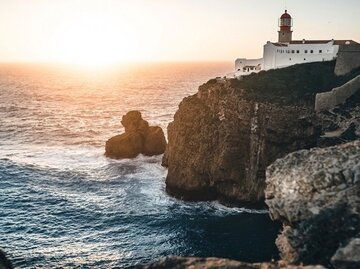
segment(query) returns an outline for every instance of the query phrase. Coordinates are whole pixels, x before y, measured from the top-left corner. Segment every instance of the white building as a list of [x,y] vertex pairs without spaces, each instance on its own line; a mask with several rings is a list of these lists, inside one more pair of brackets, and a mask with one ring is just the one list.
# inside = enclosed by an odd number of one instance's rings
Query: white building
[[336,58],[340,45],[349,45],[358,44],[357,42],[350,40],[304,40],[292,40],[292,26],[293,20],[285,9],[285,13],[280,17],[279,21],[278,42],[274,43],[269,41],[264,45],[263,58],[257,59],[238,58],[235,62],[235,72],[227,75],[227,77],[237,77],[266,70],[286,67],[296,64],[321,61],[329,61]]

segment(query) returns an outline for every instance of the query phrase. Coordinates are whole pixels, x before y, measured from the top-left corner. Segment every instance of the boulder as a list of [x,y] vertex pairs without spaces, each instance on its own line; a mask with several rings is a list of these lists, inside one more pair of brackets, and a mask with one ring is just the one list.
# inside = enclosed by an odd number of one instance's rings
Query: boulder
[[331,258],[336,268],[350,269],[359,257],[353,255],[353,249],[358,245],[354,243],[347,248],[340,250],[338,249],[345,245],[360,233],[360,140],[327,148],[316,148],[309,150],[303,150],[292,153],[283,158],[276,161],[266,169],[266,202],[269,207],[270,214],[273,219],[280,220],[284,223],[284,228],[276,243],[280,251],[282,259],[286,262],[292,264],[302,263],[307,264],[320,264],[331,267]]
[[138,111],[131,111],[122,117],[122,121],[121,122],[125,129],[125,133],[112,137],[106,142],[105,149],[105,156],[116,159],[133,158],[140,154],[143,154],[147,156],[159,155],[164,153],[167,144],[164,133],[160,127],[156,126],[149,126],[148,122],[142,119],[141,113]]

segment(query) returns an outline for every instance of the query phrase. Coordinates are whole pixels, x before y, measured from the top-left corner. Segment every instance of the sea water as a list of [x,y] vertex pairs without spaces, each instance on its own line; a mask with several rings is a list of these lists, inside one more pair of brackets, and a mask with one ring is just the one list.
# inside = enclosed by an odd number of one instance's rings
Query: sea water
[[165,255],[226,257],[246,261],[265,261],[278,256],[274,241],[280,227],[270,220],[266,210],[252,210],[244,208],[228,208],[216,202],[184,202],[168,196],[165,189],[166,168],[161,166],[161,156],[151,157],[140,156],[130,160],[112,160],[104,157],[104,144],[107,139],[124,131],[120,123],[122,115],[131,110],[140,110],[144,118],[152,125],[160,125],[165,131],[183,97],[196,93],[199,85],[214,77],[223,75],[233,69],[230,63],[196,63],[190,64],[143,64],[113,67],[105,70],[88,69],[66,66],[19,64],[0,64],[0,246],[18,268],[121,268],[151,261]]

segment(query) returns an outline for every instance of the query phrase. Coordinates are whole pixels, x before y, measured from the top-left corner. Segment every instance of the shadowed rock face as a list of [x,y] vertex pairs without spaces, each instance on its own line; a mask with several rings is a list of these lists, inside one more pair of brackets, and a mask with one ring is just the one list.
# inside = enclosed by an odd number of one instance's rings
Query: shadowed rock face
[[164,153],[166,146],[166,142],[164,134],[161,128],[157,126],[149,126],[148,122],[142,119],[141,113],[138,111],[131,111],[122,117],[122,121],[121,122],[125,129],[125,133],[113,137],[106,142],[105,151],[105,155],[108,157],[117,159],[130,158],[134,158],[139,154],[143,154],[149,156],[158,155]]
[[232,88],[231,83],[225,82],[207,83],[200,87],[197,94],[186,98],[182,101],[172,123],[168,127],[168,138],[169,142],[162,164],[168,167],[168,173],[166,181],[167,191],[171,194],[178,197],[191,200],[204,200],[219,199],[226,203],[248,203],[253,204],[263,201],[265,185],[265,168],[276,159],[299,149],[314,147],[320,131],[318,127],[314,125],[314,111],[310,108],[257,102],[244,98],[241,90]]
[[0,249],[0,269],[13,269],[13,266],[10,260],[8,259],[7,258],[4,252]]
[[355,238],[350,241],[347,245],[337,250],[337,251],[333,257],[332,256],[331,262],[336,268],[343,269],[356,269],[360,268],[360,238]]
[[223,268],[230,269],[289,269],[327,269],[322,266],[281,266],[276,264],[270,263],[247,263],[233,260],[217,258],[204,258],[182,257],[167,257],[161,259],[158,261],[148,265],[141,265],[130,268],[137,269],[225,269]]
[[359,255],[353,255],[359,248],[358,240],[348,245],[348,241],[360,234],[360,140],[349,143],[324,149],[317,148],[295,152],[274,162],[267,170],[267,178],[266,199],[272,218],[283,221],[285,227],[276,242],[282,257],[287,263],[322,264],[330,267],[330,259],[336,268],[360,268]]

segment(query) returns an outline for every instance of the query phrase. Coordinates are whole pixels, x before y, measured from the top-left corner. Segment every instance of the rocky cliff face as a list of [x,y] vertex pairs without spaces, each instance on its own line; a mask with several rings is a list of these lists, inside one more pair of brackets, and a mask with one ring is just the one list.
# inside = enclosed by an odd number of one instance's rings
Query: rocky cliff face
[[298,151],[274,162],[267,170],[267,178],[266,199],[272,218],[283,221],[284,227],[282,234],[278,238],[276,243],[281,253],[282,259],[288,263],[321,264],[331,267],[332,264],[336,268],[360,268],[360,245],[358,237],[360,233],[360,140],[354,142],[332,147]]
[[168,175],[166,181],[167,189],[169,193],[181,198],[194,200],[213,199],[219,199],[226,202],[252,203],[262,201],[264,197],[266,167],[278,158],[282,157],[291,152],[301,149],[314,147],[320,130],[316,124],[314,111],[310,108],[296,105],[289,106],[272,103],[258,102],[244,97],[244,92],[233,87],[229,81],[211,81],[199,88],[198,93],[184,99],[181,103],[172,123],[168,127],[168,139],[169,143],[163,159],[163,164],[168,167]]

